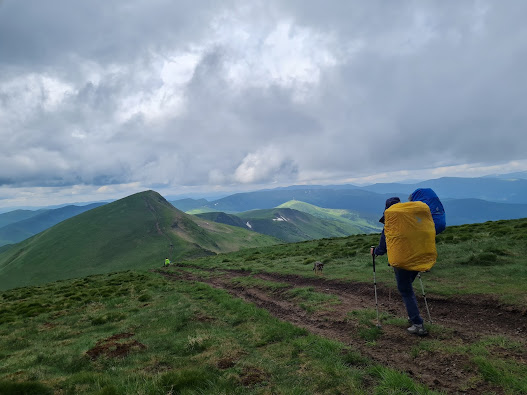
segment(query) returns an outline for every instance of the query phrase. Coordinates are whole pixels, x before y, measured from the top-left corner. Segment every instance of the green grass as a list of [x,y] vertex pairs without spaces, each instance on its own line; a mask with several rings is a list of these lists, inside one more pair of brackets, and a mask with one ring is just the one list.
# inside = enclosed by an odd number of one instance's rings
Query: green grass
[[414,395],[423,395],[434,394],[435,392],[430,390],[423,386],[415,383],[411,378],[401,372],[396,371],[389,369],[385,369],[381,367],[378,367],[372,371],[380,378],[381,382],[377,387],[373,393],[381,395],[380,394]]
[[[424,285],[427,293],[447,296],[461,294],[484,294],[499,298],[502,302],[522,306],[527,305],[527,295],[525,291],[527,244],[527,219],[501,221],[450,227],[437,238],[438,261],[430,272],[422,275]],[[348,281],[372,282],[372,259],[369,253],[370,246],[378,244],[380,234],[363,234],[340,238],[325,239],[244,250],[226,255],[222,254],[191,261],[184,261],[184,265],[210,268],[243,269],[256,273],[265,272],[300,275],[308,277],[315,277],[311,267],[316,259],[325,263],[324,278]],[[376,258],[377,282],[395,289],[395,281],[392,269],[388,267],[386,255]]]
[[239,287],[244,287],[257,288],[265,290],[274,291],[285,289],[291,286],[287,283],[278,282],[265,280],[250,276],[245,277],[237,277],[230,280],[233,285]]
[[372,346],[376,345],[375,341],[382,335],[382,327],[386,322],[392,324],[396,322],[393,316],[383,312],[379,314],[379,323],[381,327],[378,327],[377,317],[377,313],[375,309],[363,309],[361,310],[356,310],[348,312],[348,317],[353,320],[356,320],[359,329],[358,334],[360,338],[367,341]]
[[418,344],[412,349],[412,356],[416,357],[422,352],[435,352],[440,359],[442,354],[463,354],[474,363],[478,370],[481,379],[500,387],[507,393],[527,393],[527,366],[520,361],[527,352],[525,345],[501,336],[493,336],[484,338],[471,344],[461,346],[450,343],[449,347],[439,340],[420,340]]
[[[115,394],[216,393],[221,394],[302,393],[427,394],[431,392],[402,373],[373,363],[349,346],[308,334],[305,330],[275,319],[267,312],[199,282],[169,281],[154,273],[130,271],[60,281],[40,286],[13,289],[0,293],[0,393],[98,393]],[[489,295],[522,308],[527,304],[525,291],[527,240],[527,219],[451,227],[437,238],[439,258],[431,272],[422,276],[428,294],[454,295],[467,294]],[[323,278],[372,283],[372,264],[368,246],[377,244],[379,234],[363,235],[257,248],[180,262],[184,269],[199,275],[222,275],[221,269],[243,269],[252,273],[267,272],[298,275],[315,278],[312,269],[313,260],[326,262]],[[421,353],[437,353],[438,358],[449,353],[462,354],[476,367],[480,380],[500,387],[509,393],[525,393],[527,372],[524,361],[525,345],[500,337],[485,338],[471,344],[457,344],[448,329],[432,325],[427,327],[436,338],[417,340],[409,355],[417,359]],[[277,292],[309,311],[330,309],[338,299],[307,287],[289,289],[280,284],[250,276],[231,280],[241,286],[254,287]],[[350,318],[358,322],[360,339],[375,348],[379,335],[375,327],[375,310],[353,312]],[[386,264],[386,258],[378,257],[377,282],[396,289],[393,272]],[[406,321],[381,313],[382,324],[404,325]],[[103,345],[108,351],[92,358],[88,351]],[[111,340],[118,333],[122,338]]]
[[300,201],[292,200],[277,207],[280,208],[289,208],[304,212],[321,219],[336,221],[344,223],[351,227],[352,232],[350,234],[378,232],[383,228],[378,222],[369,221],[358,214],[346,209],[332,209],[324,208]]
[[[423,392],[420,386],[403,374],[376,365],[346,345],[309,334],[304,330],[271,317],[268,312],[201,283],[166,280],[157,274],[131,271],[58,282],[39,287],[15,289],[1,293],[2,315],[11,317],[0,322],[0,393],[124,394],[209,393],[219,394],[304,393],[382,393],[386,387],[394,393],[410,388]],[[305,290],[291,295],[297,299],[313,293]],[[390,374],[399,377],[398,381],[389,378]]]
[[478,367],[480,373],[486,381],[507,389],[508,391],[523,394],[527,393],[527,368],[523,365],[516,362],[502,360],[500,359],[490,359],[480,356],[472,358]]
[[316,292],[313,287],[296,287],[285,292],[284,297],[297,301],[300,307],[310,313],[319,310],[330,310],[332,305],[340,304],[341,303],[338,297],[334,295]]
[[361,229],[349,222],[338,221],[333,218],[330,219],[317,217],[304,212],[289,208],[273,208],[275,209],[254,210],[236,214],[237,217],[242,219],[243,223],[250,223],[251,229],[257,232],[275,237],[286,242],[297,242],[306,240],[317,239],[328,237],[339,237],[359,233]]

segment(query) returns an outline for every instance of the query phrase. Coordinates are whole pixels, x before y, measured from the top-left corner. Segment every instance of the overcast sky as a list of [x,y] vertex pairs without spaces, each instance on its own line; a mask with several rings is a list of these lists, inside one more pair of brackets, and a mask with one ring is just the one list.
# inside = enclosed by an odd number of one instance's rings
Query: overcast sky
[[169,195],[249,190],[280,185],[381,182],[449,176],[471,176],[527,170],[527,22],[527,1],[440,1],[189,0],[0,0],[0,207],[86,201],[122,197],[141,190],[154,189]]

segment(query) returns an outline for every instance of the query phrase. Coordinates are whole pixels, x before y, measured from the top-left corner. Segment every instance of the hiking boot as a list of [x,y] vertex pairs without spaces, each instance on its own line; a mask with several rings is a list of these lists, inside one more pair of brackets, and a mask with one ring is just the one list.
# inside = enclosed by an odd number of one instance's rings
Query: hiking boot
[[424,336],[428,335],[428,331],[425,329],[423,324],[413,324],[411,327],[407,328],[407,330],[410,334],[414,334],[420,336]]

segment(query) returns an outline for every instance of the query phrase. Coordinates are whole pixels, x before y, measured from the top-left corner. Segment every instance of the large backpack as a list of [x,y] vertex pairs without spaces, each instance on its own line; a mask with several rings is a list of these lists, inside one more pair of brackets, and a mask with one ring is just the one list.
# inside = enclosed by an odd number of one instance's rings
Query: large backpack
[[446,217],[444,208],[441,202],[436,194],[432,189],[428,188],[419,188],[414,191],[410,196],[410,201],[420,201],[425,203],[429,206],[435,226],[436,234],[439,234],[445,230],[446,226]]
[[429,208],[425,203],[418,201],[403,203],[396,203],[384,211],[385,222],[384,231],[386,240],[388,260],[389,264],[393,267],[414,271],[427,271],[435,264],[437,257],[437,252],[435,242],[436,233],[433,219]]

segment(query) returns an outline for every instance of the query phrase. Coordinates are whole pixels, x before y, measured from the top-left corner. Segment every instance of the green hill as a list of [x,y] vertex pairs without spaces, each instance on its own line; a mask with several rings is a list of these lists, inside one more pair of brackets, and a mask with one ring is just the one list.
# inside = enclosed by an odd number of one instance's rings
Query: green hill
[[296,200],[291,200],[277,207],[280,208],[289,208],[304,212],[318,218],[343,222],[354,228],[356,230],[350,234],[359,233],[365,233],[380,232],[382,226],[376,221],[378,220],[365,215],[345,209],[331,209],[319,207],[311,204]]
[[316,239],[348,236],[359,232],[357,228],[343,222],[318,218],[306,213],[296,210],[288,208],[273,208],[275,209],[255,210],[237,214],[249,228],[256,232],[272,236],[288,242],[295,242]]
[[0,289],[4,289],[27,285],[39,284],[56,280],[136,268],[146,268],[159,266],[167,255],[172,260],[210,255],[222,252],[234,251],[241,248],[270,245],[279,241],[269,237],[238,228],[206,221],[186,214],[176,209],[155,191],[145,191],[88,211],[60,223],[0,253]]
[[181,199],[173,201],[170,201],[171,204],[178,209],[182,211],[187,212],[195,209],[199,209],[206,206],[206,205],[210,203],[205,199],[195,199],[188,198],[184,199]]
[[198,217],[207,220],[225,224],[228,225],[235,226],[247,229],[251,229],[247,225],[247,221],[245,221],[236,215],[232,214],[228,214],[223,212],[206,212],[202,213],[194,214]]
[[236,214],[229,214],[222,212],[211,212],[195,214],[200,218],[239,227],[275,237],[287,242],[295,242],[315,239],[348,236],[354,234],[375,232],[380,230],[356,216],[357,220],[353,221],[330,212],[339,212],[341,216],[353,214],[346,210],[332,210],[322,209],[305,203],[300,207],[305,210],[298,210],[293,208],[279,207],[274,209],[254,210]]

